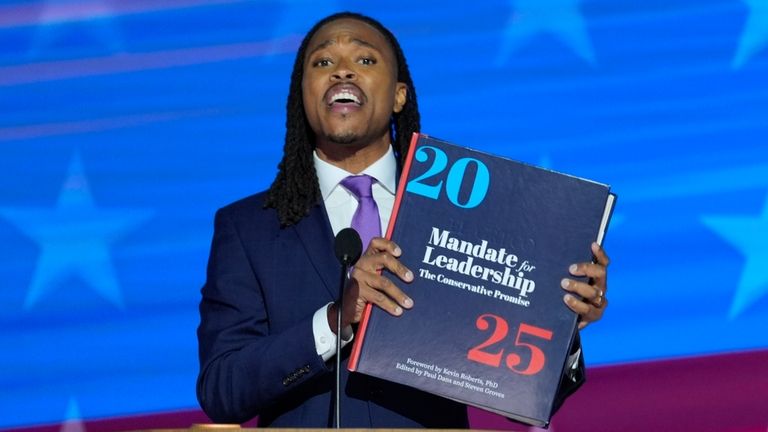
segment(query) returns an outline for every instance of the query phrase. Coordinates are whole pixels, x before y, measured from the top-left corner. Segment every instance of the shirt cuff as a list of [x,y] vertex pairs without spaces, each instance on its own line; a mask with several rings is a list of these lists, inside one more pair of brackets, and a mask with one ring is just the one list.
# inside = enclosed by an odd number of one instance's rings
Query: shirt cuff
[[[331,329],[328,323],[327,310],[332,303],[329,303],[315,312],[312,322],[313,326],[313,332],[316,350],[317,354],[322,357],[325,362],[330,359],[336,354],[336,336]],[[342,333],[341,346],[343,347],[353,340],[354,335],[351,325],[342,329]]]
[[581,347],[576,352],[568,356],[567,363],[567,372],[570,377],[574,372],[578,370],[579,366],[579,361],[581,354]]

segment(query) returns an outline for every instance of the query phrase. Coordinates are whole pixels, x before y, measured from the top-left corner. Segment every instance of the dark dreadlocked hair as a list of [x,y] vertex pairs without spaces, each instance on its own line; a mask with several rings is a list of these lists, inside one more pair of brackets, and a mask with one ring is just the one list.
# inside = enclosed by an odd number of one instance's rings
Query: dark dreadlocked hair
[[390,135],[394,137],[393,146],[400,165],[407,154],[412,133],[420,130],[420,120],[415,89],[405,57],[395,36],[380,23],[372,18],[352,12],[341,12],[327,17],[317,22],[305,36],[297,52],[292,73],[287,104],[286,132],[283,158],[278,166],[278,173],[267,193],[265,208],[276,208],[281,225],[286,226],[292,225],[308,214],[311,207],[320,201],[320,190],[312,156],[315,145],[315,135],[308,123],[304,110],[302,88],[304,65],[304,59],[309,41],[318,30],[327,23],[344,18],[350,18],[369,24],[380,32],[387,40],[396,58],[397,64],[397,81],[407,84],[407,101],[400,112],[392,115]]

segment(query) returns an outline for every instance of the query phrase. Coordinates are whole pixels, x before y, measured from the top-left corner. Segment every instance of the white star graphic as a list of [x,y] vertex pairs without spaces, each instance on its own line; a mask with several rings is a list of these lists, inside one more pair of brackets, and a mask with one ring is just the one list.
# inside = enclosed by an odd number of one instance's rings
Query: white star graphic
[[76,400],[73,396],[69,401],[65,419],[59,430],[61,432],[85,432],[86,430],[85,425],[81,417],[79,407]]
[[752,57],[768,45],[768,0],[744,0],[749,9],[747,20],[739,42],[739,46],[732,62],[732,68],[739,69]]
[[704,224],[717,233],[729,243],[739,250],[745,256],[746,260],[739,282],[737,291],[731,304],[729,314],[730,318],[735,318],[748,307],[768,293],[768,239],[768,197],[760,217],[732,216],[706,216],[702,218]]
[[504,32],[502,45],[496,60],[498,65],[504,64],[512,52],[534,37],[543,34],[550,34],[558,38],[589,64],[595,66],[595,60],[591,44],[587,34],[584,20],[578,7],[581,0],[511,0],[512,13],[509,18]]
[[151,211],[131,209],[102,209],[95,206],[82,170],[81,158],[76,154],[71,161],[67,178],[60,193],[57,206],[53,208],[0,208],[0,215],[10,221],[25,234],[39,244],[42,250],[25,301],[25,310],[32,307],[45,295],[68,277],[78,276],[106,300],[119,307],[123,307],[123,301],[109,252],[109,244],[150,217]]

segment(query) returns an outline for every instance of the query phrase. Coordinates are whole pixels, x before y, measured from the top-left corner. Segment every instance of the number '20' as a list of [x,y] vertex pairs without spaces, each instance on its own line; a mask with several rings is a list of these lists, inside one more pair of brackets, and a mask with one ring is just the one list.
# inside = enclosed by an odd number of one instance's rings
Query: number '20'
[[[461,158],[450,166],[445,183],[446,194],[450,202],[461,208],[473,208],[479,205],[484,199],[488,190],[490,177],[488,169],[481,161],[473,158]],[[445,170],[449,163],[448,158],[444,151],[436,147],[426,145],[416,149],[415,158],[418,162],[425,163],[430,159],[429,151],[433,154],[432,165],[420,176],[408,182],[406,190],[425,197],[437,200],[443,187],[443,181],[442,177],[434,186],[423,182],[428,179],[439,175]],[[467,169],[470,164],[476,165],[476,170],[469,196],[464,203],[460,201],[459,194]]]

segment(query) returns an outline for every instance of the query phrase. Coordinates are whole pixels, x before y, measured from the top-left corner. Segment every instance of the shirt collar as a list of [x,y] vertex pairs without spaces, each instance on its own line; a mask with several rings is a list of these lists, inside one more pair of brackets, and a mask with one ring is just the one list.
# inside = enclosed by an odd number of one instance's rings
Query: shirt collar
[[[360,173],[358,174],[366,174],[376,179],[378,183],[382,186],[390,193],[394,195],[396,191],[396,173],[397,165],[392,147],[390,145],[387,151],[383,156]],[[317,174],[321,193],[325,201],[342,180],[347,177],[354,174],[346,171],[319,158],[316,151],[313,151],[313,157],[315,169]]]

